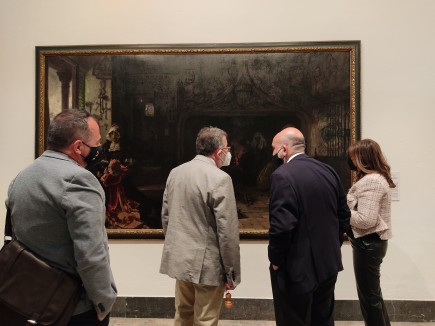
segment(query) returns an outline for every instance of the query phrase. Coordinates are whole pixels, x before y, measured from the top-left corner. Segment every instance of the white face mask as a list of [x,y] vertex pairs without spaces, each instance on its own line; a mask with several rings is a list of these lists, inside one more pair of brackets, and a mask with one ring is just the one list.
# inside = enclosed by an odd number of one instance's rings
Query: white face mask
[[229,166],[231,161],[232,156],[230,152],[227,152],[223,163],[222,166]]

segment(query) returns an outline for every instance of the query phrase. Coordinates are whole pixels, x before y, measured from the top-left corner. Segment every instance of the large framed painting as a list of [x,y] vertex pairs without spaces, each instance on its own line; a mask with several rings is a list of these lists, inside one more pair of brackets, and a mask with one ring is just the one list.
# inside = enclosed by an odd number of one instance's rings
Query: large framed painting
[[360,136],[360,41],[337,41],[331,42],[224,44],[61,46],[36,46],[36,157],[45,150],[47,128],[51,119],[61,111],[70,108],[87,111],[98,119],[105,151],[103,160],[89,168],[98,178],[106,192],[106,227],[110,238],[163,238],[160,214],[166,179],[171,169],[195,157],[195,141],[198,131],[205,126],[216,126],[228,132],[233,159],[231,165],[224,168],[232,177],[235,190],[241,237],[247,239],[267,239],[268,226],[269,178],[274,169],[271,144],[273,136],[286,126],[296,126],[306,136],[307,154],[334,167],[339,174],[345,189],[350,187],[352,176],[347,164],[347,147]]

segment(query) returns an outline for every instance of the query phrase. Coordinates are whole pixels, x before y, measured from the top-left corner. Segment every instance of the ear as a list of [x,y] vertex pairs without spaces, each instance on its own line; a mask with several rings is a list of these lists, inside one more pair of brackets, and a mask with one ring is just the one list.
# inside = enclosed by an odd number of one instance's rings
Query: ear
[[213,158],[217,159],[219,157],[221,150],[219,147],[213,154],[212,153]]
[[288,145],[284,145],[283,143],[282,147],[283,145],[283,151],[282,149],[283,155],[283,159],[286,160],[293,154],[291,152]]
[[218,164],[220,161],[220,160],[219,156],[222,151],[221,149],[217,149],[211,156],[211,157],[215,162],[217,166]]
[[71,143],[70,148],[72,152],[80,155],[82,152],[81,148],[82,144],[82,141],[78,139],[76,140],[75,141]]

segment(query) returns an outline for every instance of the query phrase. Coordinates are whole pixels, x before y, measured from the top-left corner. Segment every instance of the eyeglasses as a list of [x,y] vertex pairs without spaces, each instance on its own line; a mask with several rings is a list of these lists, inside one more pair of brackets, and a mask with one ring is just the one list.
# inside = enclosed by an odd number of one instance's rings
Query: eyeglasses
[[89,148],[91,148],[93,147],[89,145],[83,141],[82,142],[83,144]]
[[81,142],[86,146],[91,149],[96,147],[100,147],[101,145],[100,144],[96,146],[91,146],[86,143],[82,140]]
[[221,147],[221,149],[226,149],[228,151],[232,150],[231,149],[231,147],[229,146],[225,146],[227,147]]
[[281,146],[280,149],[273,155],[278,155],[278,154],[281,150],[282,149],[285,147]]

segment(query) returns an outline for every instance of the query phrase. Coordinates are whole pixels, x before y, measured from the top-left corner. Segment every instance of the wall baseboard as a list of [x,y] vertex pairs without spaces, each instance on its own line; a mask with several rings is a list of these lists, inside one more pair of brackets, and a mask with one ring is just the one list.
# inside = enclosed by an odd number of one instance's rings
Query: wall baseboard
[[[111,315],[113,317],[136,318],[173,318],[174,314],[174,297],[118,297],[113,308]],[[435,320],[435,301],[385,300],[389,314],[390,320],[394,322],[427,322]],[[273,300],[269,299],[243,299],[234,298],[234,308],[230,309],[222,308],[221,320],[274,320],[274,315]],[[334,316],[336,321],[361,321],[362,319],[359,306],[359,302],[355,300],[336,300]]]

